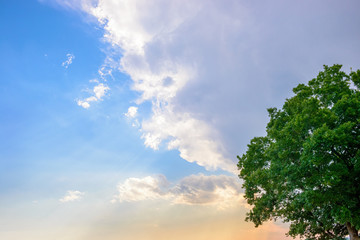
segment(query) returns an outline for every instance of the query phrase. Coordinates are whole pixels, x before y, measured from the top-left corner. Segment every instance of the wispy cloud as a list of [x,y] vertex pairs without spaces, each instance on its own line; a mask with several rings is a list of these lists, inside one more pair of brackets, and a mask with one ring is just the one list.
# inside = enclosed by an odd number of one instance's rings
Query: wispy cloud
[[203,175],[192,175],[184,178],[174,185],[169,182],[164,175],[153,176],[149,176],[142,178],[130,178],[126,180],[118,185],[118,193],[111,202],[129,202],[149,200],[165,200],[169,201],[173,204],[200,205],[213,205],[221,209],[241,204],[245,204],[239,181],[236,177],[232,177],[223,175],[215,176],[216,175],[208,176]]
[[82,107],[86,109],[90,107],[90,103],[93,102],[101,101],[104,96],[105,96],[106,92],[110,90],[110,88],[106,85],[102,83],[100,83],[96,80],[92,80],[89,82],[94,82],[98,84],[92,88],[94,89],[91,90],[92,96],[89,97],[81,100],[82,99],[77,100],[77,104]]
[[68,202],[77,201],[81,199],[83,197],[84,193],[84,192],[77,191],[73,191],[69,190],[63,198],[59,199],[60,202],[64,203]]
[[62,66],[66,68],[66,70],[69,66],[70,65],[72,64],[73,59],[75,59],[75,56],[73,54],[69,53],[67,55],[66,53],[67,60],[65,60],[62,64]]

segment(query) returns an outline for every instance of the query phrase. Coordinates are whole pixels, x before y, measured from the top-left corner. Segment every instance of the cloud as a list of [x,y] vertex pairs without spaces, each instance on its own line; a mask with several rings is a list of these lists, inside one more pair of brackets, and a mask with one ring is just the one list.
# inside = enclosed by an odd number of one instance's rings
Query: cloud
[[134,106],[132,106],[128,108],[128,112],[124,114],[126,117],[130,118],[134,118],[136,117],[138,108]]
[[198,205],[213,205],[220,209],[238,205],[240,203],[244,205],[245,204],[239,181],[236,177],[222,175],[216,176],[215,175],[207,176],[201,174],[199,175],[192,175],[184,178],[174,185],[170,184],[164,175],[150,176],[142,178],[130,178],[126,180],[118,185],[118,193],[112,201],[113,203],[118,202],[132,202],[150,200],[165,200],[169,201],[173,204]]
[[101,101],[102,99],[105,95],[108,90],[110,90],[110,88],[106,85],[102,83],[100,83],[96,80],[90,80],[90,82],[96,83],[99,85],[94,86],[91,92],[94,95],[82,100],[81,99],[77,100],[77,104],[82,107],[86,109],[87,109],[90,107],[90,103],[93,102]]
[[119,201],[120,202],[126,201],[129,202],[147,200],[161,199],[165,199],[170,196],[166,188],[169,184],[165,177],[161,175],[154,177],[152,176],[148,176],[144,178],[132,178],[126,179],[124,183],[118,185],[118,195],[114,198],[113,202]]
[[79,13],[83,11],[82,9],[87,5],[91,5],[90,4],[94,5],[96,2],[96,0],[37,0],[42,3],[50,5],[54,7],[61,7],[65,9],[79,12]]
[[[342,63],[346,65],[358,64],[357,57],[360,53],[360,48],[356,41],[360,36],[359,31],[353,31],[360,19],[355,10],[359,6],[357,1],[340,2],[334,1],[298,1],[292,4],[283,0],[259,3],[248,1],[226,0],[227,1],[207,0],[184,1],[180,0],[99,0],[97,5],[88,5],[83,9],[98,19],[105,32],[104,38],[115,48],[121,48],[120,65],[119,69],[130,76],[133,81],[132,89],[142,94],[136,104],[149,100],[152,104],[153,115],[141,123],[143,138],[146,146],[156,149],[163,143],[170,149],[178,149],[182,158],[190,162],[195,162],[209,170],[220,168],[235,173],[235,156],[246,149],[246,145],[253,136],[264,135],[267,118],[266,108],[279,105],[291,94],[291,90],[296,84],[310,80],[324,64]],[[334,30],[341,29],[341,34]]]
[[[87,10],[96,17],[106,30],[105,38],[112,44],[120,47],[123,51],[123,55],[120,61],[120,67],[122,71],[130,75],[133,81],[132,89],[142,94],[136,103],[140,104],[144,101],[151,101],[153,105],[153,114],[151,118],[143,122],[141,128],[145,145],[157,150],[163,141],[169,149],[178,149],[182,158],[190,162],[195,162],[209,170],[220,168],[233,172],[237,170],[233,161],[224,156],[225,149],[217,139],[217,131],[206,122],[199,119],[184,109],[178,109],[174,100],[180,91],[190,81],[196,77],[197,71],[193,61],[189,61],[181,56],[177,58],[166,51],[172,41],[176,39],[183,25],[196,16],[201,9],[201,1],[186,3],[182,1],[158,1],[100,1],[96,7]],[[152,9],[150,14],[148,8]],[[154,52],[156,50],[161,52]]]
[[67,55],[66,53],[67,60],[62,63],[62,66],[66,68],[66,70],[69,66],[70,65],[72,64],[73,59],[75,59],[75,56],[73,54],[69,53]]
[[203,205],[218,205],[219,207],[223,207],[234,203],[237,204],[243,200],[243,196],[241,192],[241,185],[236,177],[221,175],[215,176],[195,175],[191,175],[181,180],[171,191],[175,197],[173,202],[178,204]]
[[94,87],[93,90],[93,91],[95,95],[96,99],[100,100],[105,94],[107,90],[108,92],[109,88],[110,87],[103,85],[105,84],[100,83],[100,84]]
[[158,149],[161,142],[165,140],[169,150],[174,149],[178,149],[182,158],[190,162],[196,162],[198,165],[203,166],[207,169],[212,170],[220,167],[231,172],[235,172],[235,165],[229,160],[224,158],[221,153],[225,151],[213,136],[212,129],[204,122],[193,117],[188,113],[173,111],[171,106],[161,108],[159,107],[153,111],[153,116],[142,124],[143,133],[142,137],[145,141],[145,145],[154,149]]
[[85,193],[83,192],[77,191],[73,191],[69,190],[63,198],[59,199],[59,201],[63,203],[68,202],[77,201],[81,199]]

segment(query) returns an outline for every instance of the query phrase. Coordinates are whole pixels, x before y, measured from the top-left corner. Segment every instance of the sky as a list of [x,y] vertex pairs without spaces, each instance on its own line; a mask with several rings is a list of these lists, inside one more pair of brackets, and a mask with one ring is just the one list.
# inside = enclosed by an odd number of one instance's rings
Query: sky
[[281,107],[285,99],[292,96],[292,88],[315,77],[324,65],[342,64],[345,72],[360,68],[360,20],[358,0],[297,0],[293,1],[205,0],[20,0],[9,1],[0,0],[0,214],[0,239],[15,240],[111,240],[214,239],[233,240],[237,239],[286,240],[287,225],[279,221],[266,223],[258,228],[244,219],[251,206],[247,205],[236,165],[238,155],[245,153],[248,144],[253,137],[265,135],[268,118],[266,108]]

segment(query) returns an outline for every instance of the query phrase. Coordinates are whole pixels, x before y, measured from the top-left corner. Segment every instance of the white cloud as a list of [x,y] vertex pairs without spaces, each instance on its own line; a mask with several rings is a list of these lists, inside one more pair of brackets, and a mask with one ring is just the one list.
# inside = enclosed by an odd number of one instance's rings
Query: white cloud
[[88,109],[90,106],[89,101],[88,103],[85,99],[85,101],[79,100],[77,100],[77,104],[82,107],[86,109]]
[[[92,14],[99,19],[101,23],[105,24],[104,28],[108,31],[105,36],[113,43],[119,46],[129,54],[144,54],[144,48],[147,43],[151,41],[161,33],[170,33],[185,21],[187,17],[195,15],[197,11],[196,6],[196,1],[189,2],[179,1],[170,1],[172,2],[161,0],[150,1],[142,0],[132,1],[127,0],[123,1],[113,0],[100,0],[95,8],[86,9]],[[120,16],[118,11],[121,11],[121,18]]]
[[90,103],[93,102],[101,101],[102,99],[105,95],[108,90],[110,90],[110,88],[102,83],[99,83],[96,79],[94,80],[90,80],[90,82],[99,84],[95,86],[94,86],[91,92],[94,95],[82,100],[80,99],[77,100],[77,104],[82,107],[86,109],[87,109],[90,107]]
[[77,201],[81,199],[85,193],[83,192],[77,191],[73,191],[69,190],[63,198],[59,199],[59,201],[64,203],[67,202]]
[[[121,47],[123,55],[120,61],[120,67],[122,71],[130,75],[133,81],[133,89],[142,93],[137,103],[149,100],[153,103],[153,116],[142,123],[143,138],[146,146],[157,150],[161,142],[166,141],[168,149],[178,149],[182,158],[190,162],[195,162],[209,170],[221,168],[231,172],[236,172],[236,165],[224,155],[225,151],[217,137],[217,131],[206,122],[197,118],[185,109],[179,109],[175,101],[178,94],[186,85],[190,81],[197,77],[196,63],[190,59],[192,53],[188,52],[189,56],[185,57],[171,52],[179,47],[177,41],[178,35],[182,34],[182,28],[188,24],[189,20],[194,19],[205,4],[201,1],[184,2],[180,1],[166,1],[162,0],[146,1],[142,0],[134,1],[100,1],[96,7],[88,9],[103,25],[106,32],[105,37],[111,44]],[[173,43],[177,45],[171,47]],[[132,113],[128,112],[128,117]]]
[[73,54],[69,53],[67,55],[66,53],[67,60],[62,63],[62,66],[66,68],[70,67],[68,66],[72,64],[73,59],[75,59],[75,56]]
[[132,106],[128,108],[128,112],[124,114],[126,117],[130,118],[134,118],[136,117],[138,108],[134,106]]
[[163,175],[153,176],[148,176],[144,178],[130,178],[118,185],[118,193],[112,201],[113,202],[129,202],[149,200],[165,200],[169,201],[173,204],[200,205],[213,205],[220,209],[238,205],[239,203],[244,205],[245,203],[238,178],[230,176],[221,175],[217,176],[207,176],[199,174],[201,175],[192,175],[184,178],[174,185],[171,185]]
[[93,90],[93,91],[95,95],[96,99],[100,100],[105,94],[107,90],[108,92],[109,88],[110,87],[103,85],[105,84],[101,83],[100,84],[94,87]]
[[142,124],[143,133],[142,137],[145,141],[145,145],[154,149],[158,149],[161,142],[166,141],[168,149],[178,149],[182,158],[190,162],[195,162],[209,170],[213,170],[220,167],[231,172],[235,172],[235,165],[229,160],[223,157],[222,152],[224,152],[220,144],[215,139],[211,129],[205,122],[198,120],[190,115],[189,113],[177,113],[173,111],[169,105],[165,108],[160,108],[154,109],[153,117]]
[[126,201],[130,202],[135,201],[149,200],[169,198],[169,194],[166,190],[166,188],[169,184],[165,177],[161,175],[155,177],[149,176],[141,179],[137,178],[132,178],[126,179],[124,183],[118,185],[118,195],[114,198],[113,202],[119,201],[120,202]]

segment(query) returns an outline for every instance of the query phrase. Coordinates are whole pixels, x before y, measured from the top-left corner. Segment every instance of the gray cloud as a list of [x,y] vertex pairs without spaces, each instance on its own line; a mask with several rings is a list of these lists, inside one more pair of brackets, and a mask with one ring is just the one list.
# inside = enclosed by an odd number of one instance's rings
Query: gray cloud
[[[261,2],[229,0],[223,1],[179,1],[152,0],[112,1],[100,1],[96,8],[90,8],[86,10],[97,17],[107,32],[105,38],[111,43],[122,48],[124,52],[121,61],[121,70],[129,74],[134,82],[133,89],[143,95],[137,102],[148,101],[153,102],[153,116],[142,123],[143,138],[147,146],[157,149],[161,142],[166,142],[169,149],[178,149],[181,157],[190,162],[195,162],[209,170],[221,168],[235,173],[236,155],[244,151],[251,137],[264,134],[267,117],[266,108],[281,105],[286,97],[291,96],[291,89],[301,82],[306,82],[315,76],[324,64],[342,63],[347,71],[349,67],[360,68],[358,58],[360,54],[360,31],[358,27],[360,17],[356,10],[360,7],[358,0],[340,1],[331,0],[309,1],[288,1],[282,0]],[[172,79],[170,84],[163,79]]]

